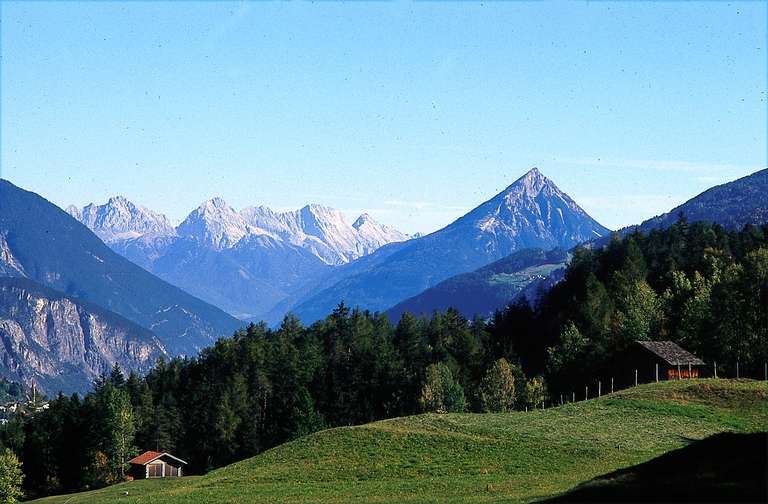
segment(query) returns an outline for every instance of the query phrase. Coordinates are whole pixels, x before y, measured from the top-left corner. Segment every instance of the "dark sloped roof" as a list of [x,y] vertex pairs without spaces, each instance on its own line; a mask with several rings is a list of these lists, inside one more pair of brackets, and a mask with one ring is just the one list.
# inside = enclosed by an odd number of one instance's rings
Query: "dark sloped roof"
[[637,341],[637,343],[649,351],[662,359],[669,365],[705,365],[704,361],[689,352],[685,350],[675,343],[671,341]]

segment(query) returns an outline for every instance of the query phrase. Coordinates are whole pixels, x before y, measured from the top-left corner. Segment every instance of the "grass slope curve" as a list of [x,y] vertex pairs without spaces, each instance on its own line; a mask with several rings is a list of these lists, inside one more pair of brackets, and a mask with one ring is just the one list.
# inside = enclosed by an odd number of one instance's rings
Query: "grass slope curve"
[[768,383],[745,380],[695,380],[644,385],[598,398],[544,410],[503,414],[428,414],[387,420],[360,426],[329,429],[302,438],[202,476],[172,481],[135,481],[85,493],[51,497],[35,502],[79,504],[107,502],[140,503],[368,503],[530,502],[559,495],[584,482],[619,469],[643,463],[690,443],[723,432],[759,432],[768,430]]

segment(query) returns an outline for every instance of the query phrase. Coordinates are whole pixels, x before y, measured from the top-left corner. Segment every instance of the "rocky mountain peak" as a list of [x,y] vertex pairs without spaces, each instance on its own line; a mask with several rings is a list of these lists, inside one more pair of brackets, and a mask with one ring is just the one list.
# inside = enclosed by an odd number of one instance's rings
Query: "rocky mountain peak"
[[242,238],[255,229],[247,224],[243,216],[231,207],[221,197],[215,197],[200,204],[197,209],[190,213],[186,219],[176,228],[177,233],[181,236],[194,238],[203,244],[214,249],[219,250],[232,247]]
[[82,209],[77,207],[74,205],[69,205],[65,210],[67,213],[79,221],[82,221]]
[[539,194],[546,188],[552,189],[550,192],[560,192],[553,182],[546,177],[535,167],[534,167],[508,187],[503,193],[508,199],[517,198],[523,196],[531,198],[535,197]]
[[369,222],[375,222],[372,218],[369,213],[362,213],[352,225],[353,227],[354,228],[359,230],[363,225]]
[[167,217],[161,214],[156,213],[140,205],[136,205],[126,198],[118,195],[109,198],[105,204],[99,205],[92,203],[80,209],[72,205],[66,208],[66,212],[91,229],[105,242],[113,242],[119,240],[134,238],[147,234],[170,235],[174,234],[174,229]]
[[128,199],[123,196],[119,195],[115,195],[108,199],[108,204],[114,206],[126,206],[130,207],[135,206]]

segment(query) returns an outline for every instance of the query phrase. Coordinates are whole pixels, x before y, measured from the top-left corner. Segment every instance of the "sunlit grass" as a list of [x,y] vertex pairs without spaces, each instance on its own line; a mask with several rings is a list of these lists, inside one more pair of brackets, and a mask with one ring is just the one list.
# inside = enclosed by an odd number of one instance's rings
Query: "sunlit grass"
[[48,498],[44,502],[65,503],[125,502],[130,503],[197,503],[284,502],[313,503],[527,502],[562,492],[578,484],[619,468],[641,463],[690,442],[724,431],[748,432],[768,430],[768,386],[765,382],[726,380],[693,380],[645,385],[605,396],[552,409],[504,414],[473,414],[421,415],[323,431],[275,448],[256,457],[222,468],[202,477],[191,477],[176,481],[136,481],[88,493]]

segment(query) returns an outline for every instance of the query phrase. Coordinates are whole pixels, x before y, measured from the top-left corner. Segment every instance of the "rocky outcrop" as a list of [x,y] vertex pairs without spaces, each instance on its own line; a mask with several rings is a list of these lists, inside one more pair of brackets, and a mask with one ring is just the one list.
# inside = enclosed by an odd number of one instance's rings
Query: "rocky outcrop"
[[113,313],[62,294],[23,278],[0,278],[0,374],[11,380],[30,385],[34,383],[50,394],[86,391],[97,376],[110,370],[116,362],[123,370],[146,371],[152,366],[158,357],[166,355],[165,347],[153,333]]
[[99,306],[150,330],[157,335],[171,354],[193,355],[202,348],[209,346],[219,338],[231,336],[241,325],[240,321],[211,305],[160,279],[113,251],[89,229],[67,213],[38,195],[21,189],[4,180],[0,180],[0,234],[3,244],[0,253],[0,276],[24,277],[72,298]]

